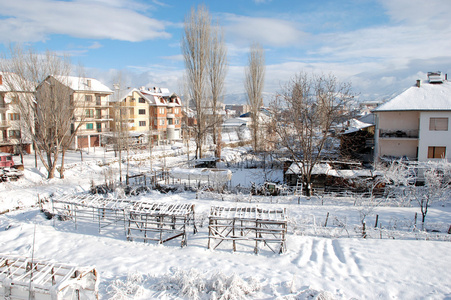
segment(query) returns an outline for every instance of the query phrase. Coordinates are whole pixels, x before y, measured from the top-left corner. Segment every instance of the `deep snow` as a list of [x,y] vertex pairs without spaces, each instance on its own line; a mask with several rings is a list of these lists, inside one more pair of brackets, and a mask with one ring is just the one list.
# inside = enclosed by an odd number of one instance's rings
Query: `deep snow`
[[[368,203],[352,198],[308,198],[296,196],[274,197],[252,197],[247,194],[220,196],[210,192],[197,193],[191,192],[161,194],[155,191],[136,197],[153,201],[194,203],[199,232],[195,234],[189,228],[188,247],[181,248],[178,239],[162,245],[126,241],[122,226],[106,228],[99,233],[97,224],[78,224],[77,229],[71,221],[48,220],[34,205],[39,198],[88,191],[93,180],[97,184],[103,183],[108,175],[108,168],[117,170],[118,164],[111,153],[91,149],[90,154],[84,153],[81,163],[79,153],[70,153],[64,179],[46,180],[42,168],[35,169],[32,155],[25,158],[25,177],[17,182],[0,183],[0,211],[13,210],[0,216],[0,253],[31,256],[33,236],[35,232],[34,257],[85,266],[95,265],[100,274],[100,299],[146,299],[155,298],[168,299],[211,298],[215,295],[246,297],[250,299],[309,299],[316,297],[323,299],[446,299],[451,297],[451,249],[450,236],[446,232],[451,222],[451,208],[445,204],[432,207],[427,217],[427,228],[440,232],[413,231],[414,214],[420,210],[413,204],[402,208],[392,203],[372,208]],[[287,252],[279,255],[264,249],[259,255],[252,254],[252,247],[243,242],[238,245],[238,252],[232,253],[230,245],[225,243],[215,250],[207,250],[207,216],[211,205],[232,206],[286,207],[288,214]],[[248,186],[253,182],[262,183],[265,177],[261,169],[233,169],[232,185]],[[187,157],[183,155],[162,159],[160,155],[175,152],[168,147],[154,150],[153,168],[178,164]],[[133,156],[131,171],[140,172],[151,169],[147,153],[140,153]],[[367,212],[368,238],[361,238],[361,212]],[[234,157],[241,150],[224,149],[224,157]],[[267,172],[266,176],[273,180],[280,180],[281,172]],[[373,229],[376,215],[379,215],[379,228]],[[328,213],[328,223],[324,227]]]

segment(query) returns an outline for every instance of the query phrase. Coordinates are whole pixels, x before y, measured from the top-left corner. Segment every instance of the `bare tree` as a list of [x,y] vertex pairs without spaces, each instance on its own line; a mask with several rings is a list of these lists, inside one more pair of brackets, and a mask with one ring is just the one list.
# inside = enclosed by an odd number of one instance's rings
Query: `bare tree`
[[417,202],[420,207],[420,209],[422,216],[422,230],[424,230],[425,220],[430,206],[435,203],[440,201],[449,200],[451,183],[451,163],[445,159],[437,161],[431,161],[421,164],[420,165],[424,171],[424,186],[411,186],[411,193],[413,197]]
[[218,111],[221,97],[222,97],[224,89],[224,85],[227,69],[227,49],[225,44],[223,31],[220,26],[218,20],[216,26],[212,27],[211,45],[209,59],[209,80],[211,92],[212,122],[212,132],[213,142],[216,146],[215,152],[215,156],[219,158],[221,154],[221,126],[222,120],[218,115]]
[[252,138],[254,151],[260,151],[260,140],[259,135],[260,125],[259,112],[263,104],[262,94],[264,86],[265,74],[265,59],[264,50],[258,43],[252,44],[248,58],[248,65],[245,71],[245,88],[247,95],[247,101],[251,111],[252,127]]
[[306,188],[307,195],[311,195],[311,178],[313,169],[323,156],[323,150],[327,141],[332,135],[332,127],[340,122],[349,102],[353,99],[350,83],[340,83],[334,75],[320,75],[301,73],[294,76],[270,105],[275,123],[274,129],[278,136],[281,146],[286,148],[290,154],[291,158],[300,168],[303,183]]
[[[10,47],[9,55],[4,57],[1,61],[1,69],[15,76],[6,76],[5,83],[16,93],[18,100],[17,102],[21,116],[22,128],[31,138],[36,152],[48,173],[48,178],[53,178],[60,152],[65,145],[65,141],[77,128],[70,128],[74,117],[74,103],[72,97],[72,92],[66,82],[62,82],[71,73],[71,64],[69,58],[65,56],[61,57],[48,51],[44,54],[36,53],[33,49],[23,50],[20,46]],[[26,90],[30,93],[22,93]],[[62,79],[57,79],[60,75]]]
[[119,181],[122,182],[122,154],[124,150],[126,153],[127,168],[126,169],[126,184],[128,184],[129,165],[130,135],[130,116],[134,115],[134,107],[126,101],[122,101],[123,96],[122,81],[122,72],[119,72],[116,77],[114,81],[118,82],[114,84],[115,92],[113,97],[112,108],[112,112],[113,124],[112,128],[113,134],[113,140],[115,153],[118,157],[119,161]]
[[194,101],[196,112],[196,119],[197,123],[195,128],[196,154],[197,159],[202,157],[202,148],[205,137],[207,131],[205,110],[207,98],[208,70],[210,52],[211,34],[211,17],[205,5],[199,5],[197,10],[193,7],[189,15],[185,17],[184,26],[184,34],[182,40],[182,52],[184,56],[185,65],[190,98]]

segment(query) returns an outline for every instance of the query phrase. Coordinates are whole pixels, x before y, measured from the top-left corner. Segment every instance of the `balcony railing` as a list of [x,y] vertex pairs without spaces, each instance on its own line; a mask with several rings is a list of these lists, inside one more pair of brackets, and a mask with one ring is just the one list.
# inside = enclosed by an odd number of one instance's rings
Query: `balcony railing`
[[419,138],[419,130],[382,130],[381,128],[379,135],[379,137],[384,138],[395,138],[393,139],[400,138],[408,138],[415,139]]
[[0,127],[9,127],[10,125],[10,121],[6,120],[1,120],[0,123]]

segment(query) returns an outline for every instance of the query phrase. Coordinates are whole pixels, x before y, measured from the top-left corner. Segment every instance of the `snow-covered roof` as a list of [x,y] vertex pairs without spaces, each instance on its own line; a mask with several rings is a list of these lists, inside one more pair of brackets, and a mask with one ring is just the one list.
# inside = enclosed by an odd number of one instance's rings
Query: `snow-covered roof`
[[17,74],[8,72],[0,72],[0,76],[2,76],[2,84],[0,84],[0,92],[10,92],[14,91],[21,92],[34,92],[35,90],[35,86],[33,83],[20,78]]
[[222,126],[225,127],[238,127],[242,125],[246,125],[250,122],[250,118],[245,118],[239,117],[241,118],[235,118],[229,119],[225,121],[224,122]]
[[394,111],[424,111],[451,110],[451,82],[446,81],[440,84],[432,84],[428,82],[421,82],[420,87],[413,86],[391,100],[373,110],[373,112]]
[[[318,163],[313,166],[312,175],[319,175],[323,174],[327,175],[336,176],[336,171],[327,163]],[[300,163],[292,163],[290,167],[288,169],[286,173],[287,174],[301,174],[302,172],[301,167],[302,169],[302,162],[298,162]]]
[[85,91],[98,92],[110,94],[114,92],[105,85],[96,79],[83,77],[67,76],[54,76],[55,79],[68,86],[75,91]]
[[374,126],[374,124],[366,123],[356,119],[352,119],[342,124],[342,127],[347,129],[341,134],[347,134],[359,131],[359,130],[373,126]]
[[168,88],[161,88],[157,87],[149,88],[142,87],[141,86],[140,91],[147,93],[146,94],[156,95],[157,96],[167,97],[171,96],[171,94]]
[[[351,170],[353,169],[343,169],[337,170],[332,167],[329,163],[319,163],[314,166],[312,171],[312,175],[324,175],[343,178],[371,177],[374,175],[371,170],[365,169]],[[302,166],[302,162],[298,163],[294,163],[290,166],[286,172],[286,174],[301,174],[302,172],[300,166]]]

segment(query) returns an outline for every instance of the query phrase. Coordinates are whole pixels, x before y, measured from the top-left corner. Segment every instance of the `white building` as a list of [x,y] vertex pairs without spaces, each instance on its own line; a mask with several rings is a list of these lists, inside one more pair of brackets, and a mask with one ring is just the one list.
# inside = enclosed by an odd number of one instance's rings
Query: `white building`
[[450,160],[451,156],[451,133],[450,129],[451,109],[451,84],[441,72],[428,72],[428,82],[422,82],[418,80],[416,84],[386,103],[373,110],[376,115],[375,150],[375,160],[384,156],[395,157],[406,157],[410,160],[424,161],[443,158]]

